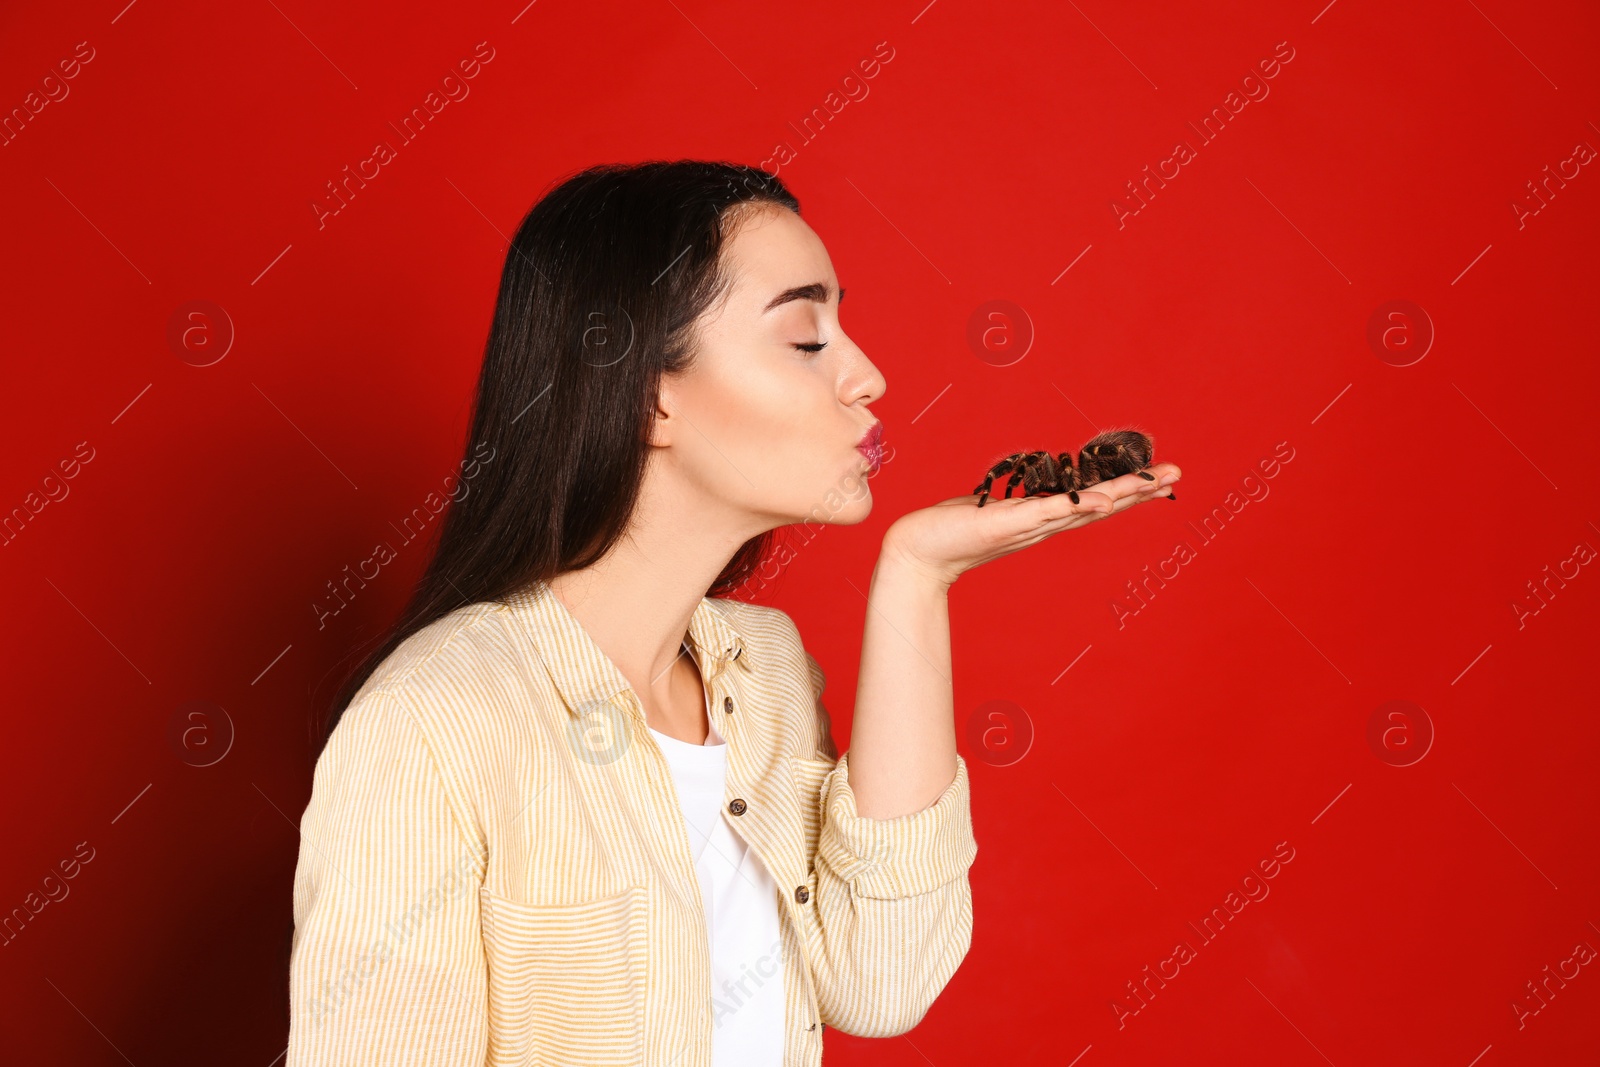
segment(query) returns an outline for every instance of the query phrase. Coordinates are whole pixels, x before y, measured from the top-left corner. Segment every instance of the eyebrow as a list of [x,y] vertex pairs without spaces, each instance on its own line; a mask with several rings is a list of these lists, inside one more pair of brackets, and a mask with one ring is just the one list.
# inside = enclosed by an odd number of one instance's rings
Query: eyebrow
[[[768,313],[780,306],[792,301],[801,299],[824,303],[828,302],[830,295],[830,288],[819,281],[791,288],[774,297],[764,308],[762,314]],[[841,304],[847,290],[841,286],[838,295]]]

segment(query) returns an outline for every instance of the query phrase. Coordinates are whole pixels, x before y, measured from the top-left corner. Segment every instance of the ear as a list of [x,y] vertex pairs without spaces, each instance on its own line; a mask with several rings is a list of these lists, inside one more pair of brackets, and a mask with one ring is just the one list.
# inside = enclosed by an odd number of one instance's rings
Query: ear
[[673,443],[673,434],[680,421],[672,417],[672,413],[676,408],[676,394],[668,377],[664,375],[659,386],[657,399],[653,410],[649,435],[649,442],[652,447],[666,447]]

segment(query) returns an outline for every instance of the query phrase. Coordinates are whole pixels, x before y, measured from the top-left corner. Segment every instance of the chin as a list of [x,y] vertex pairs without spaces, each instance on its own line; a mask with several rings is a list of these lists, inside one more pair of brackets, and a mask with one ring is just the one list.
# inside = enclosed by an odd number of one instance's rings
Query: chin
[[870,496],[863,500],[854,502],[846,508],[841,510],[831,521],[839,525],[856,525],[866,520],[872,509],[872,502]]
[[869,516],[873,506],[873,499],[870,489],[863,480],[856,496],[848,498],[835,512],[829,521],[841,525],[853,525],[862,522]]
[[811,504],[795,521],[799,523],[820,523],[832,525],[853,525],[865,521],[872,509],[873,500],[867,476],[856,468],[823,485],[813,495]]

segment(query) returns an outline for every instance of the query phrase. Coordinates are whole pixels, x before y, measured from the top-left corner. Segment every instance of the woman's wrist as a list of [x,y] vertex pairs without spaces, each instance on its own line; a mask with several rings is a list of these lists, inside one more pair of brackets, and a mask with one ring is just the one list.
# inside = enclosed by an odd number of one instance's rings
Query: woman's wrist
[[960,575],[945,568],[930,565],[905,548],[895,536],[892,527],[884,536],[873,578],[874,584],[882,577],[898,583],[908,582],[946,593]]

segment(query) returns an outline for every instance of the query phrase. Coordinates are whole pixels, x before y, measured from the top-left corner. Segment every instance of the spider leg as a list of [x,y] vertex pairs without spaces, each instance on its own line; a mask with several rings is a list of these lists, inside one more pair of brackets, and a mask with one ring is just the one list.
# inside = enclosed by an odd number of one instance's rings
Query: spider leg
[[[1007,486],[1005,496],[1009,499],[1012,488],[1020,478],[1023,485],[1023,497],[1036,495],[1043,491],[1052,491],[1053,485],[1048,473],[1048,465],[1053,461],[1047,452],[1033,452],[1026,455],[1019,464],[1019,469],[1012,477]],[[1041,474],[1041,469],[1047,473]]]
[[1082,485],[1079,471],[1073,464],[1070,452],[1063,452],[1056,459],[1060,485],[1075,505],[1081,502],[1077,489]]
[[[1013,490],[1019,482],[1025,482],[1032,477],[1032,454],[1030,454],[1020,461],[1005,486],[1004,499],[1010,499]],[[1025,484],[1024,489],[1024,495],[1027,495],[1027,489]]]
[[988,497],[994,480],[1014,470],[1019,462],[1024,458],[1025,454],[1018,453],[1005,458],[996,463],[989,471],[981,483],[972,491],[979,496],[978,507],[982,507]]

